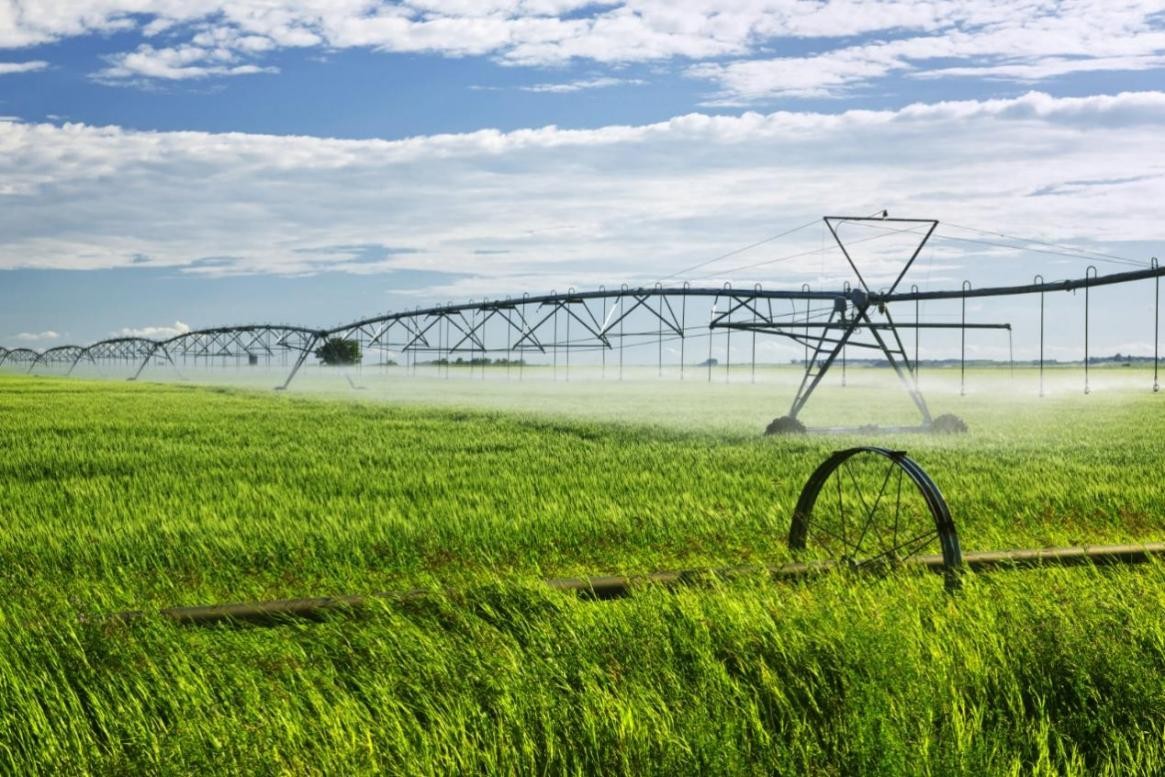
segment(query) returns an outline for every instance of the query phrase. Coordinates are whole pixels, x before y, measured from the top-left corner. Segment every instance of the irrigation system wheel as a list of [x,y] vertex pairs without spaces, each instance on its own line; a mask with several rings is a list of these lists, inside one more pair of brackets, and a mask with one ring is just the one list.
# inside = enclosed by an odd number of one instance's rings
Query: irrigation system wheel
[[958,570],[963,561],[955,527],[941,492],[923,469],[903,452],[868,446],[837,451],[824,461],[808,479],[797,502],[789,534],[789,548],[807,560],[828,560],[860,569],[893,567],[915,556],[941,555],[948,588],[958,587]]

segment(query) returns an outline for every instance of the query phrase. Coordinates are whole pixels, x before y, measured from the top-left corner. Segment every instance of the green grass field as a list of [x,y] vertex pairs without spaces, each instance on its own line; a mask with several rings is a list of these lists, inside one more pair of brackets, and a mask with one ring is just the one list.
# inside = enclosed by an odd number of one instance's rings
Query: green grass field
[[[1078,376],[1061,376],[1052,397],[1036,399],[1030,373],[1015,380],[984,369],[965,398],[936,376],[930,388],[934,409],[966,417],[971,435],[763,438],[757,432],[784,409],[791,391],[780,381],[729,385],[640,380],[625,384],[371,379],[368,392],[275,394],[247,389],[1,376],[0,403],[0,773],[23,774],[1027,774],[1153,774],[1165,771],[1165,568],[1048,570],[969,578],[961,595],[947,596],[938,578],[904,572],[881,578],[829,577],[809,584],[781,585],[750,578],[677,591],[646,589],[618,602],[590,603],[540,586],[545,577],[782,562],[793,503],[807,476],[830,451],[862,442],[904,448],[935,478],[951,506],[965,550],[1165,540],[1160,461],[1165,445],[1164,397],[1148,393],[1144,374],[1098,376],[1099,391],[1086,398],[1066,387]],[[415,589],[434,594],[316,623],[192,629],[153,616],[122,626],[100,615],[175,605]],[[812,408],[809,422],[894,421],[910,414],[898,393],[869,371],[844,390],[833,385]]]

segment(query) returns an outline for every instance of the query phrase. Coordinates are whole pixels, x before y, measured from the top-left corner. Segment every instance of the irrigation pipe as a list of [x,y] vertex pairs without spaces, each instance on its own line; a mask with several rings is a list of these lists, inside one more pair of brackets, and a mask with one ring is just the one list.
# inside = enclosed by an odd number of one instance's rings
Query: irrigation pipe
[[[432,595],[433,591],[415,590],[410,592],[369,594],[164,608],[157,615],[183,625],[202,626],[226,623],[274,625],[297,619],[318,620],[335,613],[358,611],[377,601],[417,601]],[[635,590],[650,586],[674,587],[691,585],[706,581],[765,574],[778,581],[805,579],[842,567],[839,563],[825,561],[810,563],[795,563],[766,567],[735,567],[712,570],[688,570],[656,573],[640,576],[604,576],[550,579],[544,582],[551,589],[575,594],[583,598],[604,600],[625,597]],[[1097,566],[1142,564],[1165,556],[1165,542],[1133,545],[1088,546],[977,552],[964,554],[962,570],[980,573],[1057,566]],[[902,565],[942,574],[945,568],[941,554],[907,558]],[[149,617],[144,611],[128,611],[114,614],[103,621],[128,623]]]

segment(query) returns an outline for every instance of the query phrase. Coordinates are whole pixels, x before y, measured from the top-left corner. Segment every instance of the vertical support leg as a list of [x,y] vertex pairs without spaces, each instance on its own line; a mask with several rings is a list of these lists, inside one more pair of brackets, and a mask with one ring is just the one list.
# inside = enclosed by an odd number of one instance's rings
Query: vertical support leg
[[447,381],[450,376],[450,366],[451,356],[450,343],[449,320],[447,315],[443,315],[439,327],[439,335],[443,338],[441,346],[441,350],[444,361],[444,376]]
[[[725,382],[730,383],[731,354],[731,335],[732,329],[730,326],[726,328],[726,337]],[[734,310],[733,301],[730,296],[728,316],[728,323],[731,324],[732,317]],[[725,289],[730,290],[732,285],[728,282],[725,282]]]
[[171,367],[174,369],[180,380],[186,381],[186,379],[182,372],[178,367],[175,361],[172,357],[168,349],[165,345],[160,345],[161,350]]
[[[920,365],[919,352],[919,347],[920,327],[918,326],[920,319],[920,302],[916,297],[915,302],[915,314],[914,321],[915,325],[914,334],[914,369],[913,374],[914,384],[917,389],[919,382]],[[919,291],[918,285],[914,284],[911,287],[911,292],[916,295]]]
[[[860,318],[866,321],[872,334],[922,415],[924,425],[929,426],[932,420],[929,410],[920,392],[914,384],[911,373],[910,366],[900,339],[888,312],[883,312],[887,319],[888,327],[896,342],[896,350],[891,349],[887,344],[869,317],[866,309],[861,309]],[[899,353],[905,363],[905,372],[893,354]]]
[[756,379],[756,332],[754,328],[752,333],[751,344],[751,383],[755,385]]
[[802,283],[801,290],[806,293],[805,302],[806,306],[805,317],[804,348],[803,363],[803,369],[809,370],[809,339],[810,335],[809,330],[811,299],[807,296],[811,288],[808,283]]
[[[755,385],[756,379],[756,330],[753,328],[751,335],[751,373],[750,382]],[[760,283],[756,283],[753,291],[760,292],[762,287]],[[756,312],[754,309],[753,313],[755,321]]]
[[[1159,289],[1160,275],[1154,277],[1155,283],[1155,304],[1154,327],[1154,358],[1153,389],[1154,393],[1159,392],[1160,386],[1158,378],[1158,365],[1159,359],[1158,355],[1159,335]],[[1151,267],[1155,270],[1158,266],[1158,261],[1156,257],[1151,258]]]
[[713,347],[713,332],[712,323],[715,319],[716,315],[716,305],[715,301],[710,312],[710,320],[708,332],[708,345],[707,372],[707,382],[712,383]]
[[627,289],[626,284],[622,284],[619,300],[619,365],[618,378],[621,383],[623,379],[624,355],[625,343],[624,330],[625,300]]
[[[847,384],[847,360],[848,348],[843,346],[841,353],[841,385],[844,389]],[[842,287],[848,299],[851,290],[850,282],[846,281]],[[843,309],[841,312],[842,323],[845,324],[845,312]]]
[[[844,312],[844,305],[836,304],[826,325],[823,329],[817,345],[807,367],[788,415],[792,418],[796,417],[814,391],[858,326],[863,309],[856,311],[853,317],[846,323],[840,323],[836,327],[832,326],[840,308]],[[819,357],[824,351],[825,342],[831,332],[839,328],[843,331],[823,363],[818,367]]]
[[656,288],[658,295],[658,309],[657,316],[658,320],[657,345],[658,352],[657,357],[657,378],[662,378],[662,374],[663,314],[664,299],[661,284],[657,283]]
[[1086,269],[1085,284],[1085,305],[1084,328],[1084,376],[1085,380],[1084,393],[1086,396],[1090,393],[1089,370],[1089,315],[1090,307],[1089,303],[1090,279],[1096,276],[1097,272],[1096,267],[1091,265]]
[[69,377],[72,373],[81,359],[85,352],[83,351],[77,354],[74,359],[69,368],[65,373],[65,377]]
[[276,387],[276,390],[282,391],[287,389],[310,353],[314,351],[316,345],[320,339],[320,335],[313,335],[311,339],[300,352],[292,367],[291,371],[282,385]]
[[151,350],[143,359],[138,368],[132,376],[127,379],[129,381],[136,381],[141,374],[142,373],[152,357],[153,351]]
[[[1041,291],[1040,296],[1039,357],[1039,396],[1044,398],[1045,394],[1044,364],[1045,342],[1045,293]],[[1033,283],[1043,284],[1044,280],[1042,275],[1037,274],[1033,279]]]
[[[528,296],[528,293],[523,293],[522,312],[522,317],[523,325],[529,328],[526,323],[528,320],[527,315],[527,304],[526,300]],[[523,381],[524,377],[524,358],[522,358],[519,365],[519,382]]]
[[168,351],[159,343],[155,343],[147,352],[135,373],[127,380],[132,381],[136,381],[142,373],[159,348],[165,353],[168,360],[173,367],[174,365],[177,372],[177,368],[172,359]]
[[960,367],[960,396],[965,396],[965,351],[966,329],[966,299],[965,292],[971,288],[970,281],[963,281],[962,288],[964,293],[961,302],[961,324],[960,328],[961,338]]
[[[606,371],[606,354],[608,347],[605,343],[601,350],[601,379],[605,381]],[[602,296],[602,317],[601,321],[606,325],[607,319],[607,300],[606,296]],[[605,292],[605,286],[600,285],[599,290],[601,292]]]
[[512,309],[507,308],[506,313],[506,323],[505,334],[507,347],[506,350],[506,373],[507,381],[511,380],[511,373],[513,357],[513,336]]
[[1012,331],[1009,325],[1007,330],[1009,342],[1009,379],[1014,382],[1014,361],[1013,340]]
[[[685,373],[685,354],[686,332],[686,303],[687,295],[685,294],[681,299],[681,307],[680,368],[680,377],[681,383],[684,379]],[[689,284],[685,281],[683,285],[684,290],[688,288]]]

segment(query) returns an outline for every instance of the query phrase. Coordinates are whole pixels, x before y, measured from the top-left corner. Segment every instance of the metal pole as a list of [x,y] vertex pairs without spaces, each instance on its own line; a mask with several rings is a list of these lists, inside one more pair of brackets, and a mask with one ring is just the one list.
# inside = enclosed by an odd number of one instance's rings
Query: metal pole
[[[756,379],[756,331],[755,328],[752,332],[751,351],[751,383],[755,385]],[[754,284],[754,291],[759,292],[762,288],[760,282]]]
[[[490,316],[490,312],[484,309],[479,311],[482,318],[481,327],[479,337],[481,344],[481,363],[482,361],[481,376],[482,381],[486,379],[486,369],[488,365],[488,349],[486,340],[487,336],[488,320]],[[483,304],[487,301],[483,299]]]
[[962,308],[962,317],[960,330],[961,334],[961,345],[960,368],[961,382],[960,395],[965,397],[965,363],[966,315],[966,299],[965,292],[971,288],[970,282],[965,280],[962,285],[963,295],[961,304]]
[[662,290],[662,284],[657,282],[655,286],[658,296],[658,357],[657,378],[662,378],[662,348],[663,310],[664,300]]
[[[915,327],[914,370],[914,383],[917,390],[920,367],[919,354],[919,335],[921,327]],[[920,320],[920,302],[916,297],[915,302],[915,324],[917,325]],[[917,284],[912,284],[911,289],[911,294],[917,294],[919,290]]]
[[[807,370],[809,366],[809,329],[806,325],[804,343],[804,348],[803,367]],[[811,301],[807,295],[805,299],[806,305],[806,310],[805,319],[807,325],[810,319],[810,307]],[[812,290],[808,283],[802,283],[801,290],[807,294]]]
[[[1039,396],[1044,398],[1045,394],[1044,362],[1045,342],[1045,295],[1042,290],[1040,293],[1040,324],[1039,377]],[[1044,280],[1042,275],[1038,274],[1033,277],[1033,283],[1043,284]]]
[[[684,381],[685,365],[686,322],[686,302],[687,296],[686,294],[681,297],[681,316],[680,377],[681,381]],[[681,287],[686,290],[691,285],[686,280]]]
[[[552,380],[557,381],[558,360],[558,313],[560,304],[556,301],[552,316],[553,320],[553,343],[552,347],[553,353],[553,361]],[[557,294],[556,290],[551,290],[553,295]]]
[[507,381],[511,380],[511,376],[513,357],[513,338],[512,315],[513,310],[510,306],[510,298],[507,294],[506,301],[506,323],[505,332],[507,348],[506,365],[506,371]]
[[619,339],[620,343],[619,350],[619,381],[623,381],[624,351],[624,345],[625,341],[624,334],[624,317],[625,313],[624,309],[626,292],[628,288],[626,283],[622,283],[620,291],[619,304],[620,311],[619,316]]
[[[606,370],[606,361],[607,345],[601,342],[601,379],[605,380]],[[602,306],[602,316],[601,320],[605,328],[607,319],[607,300],[606,296],[602,296],[601,300]],[[605,294],[605,285],[599,285],[599,292]]]
[[[726,362],[725,383],[730,382],[730,375],[731,355],[730,348],[732,327],[726,327]],[[729,305],[729,310],[727,311],[728,323],[731,324],[731,320],[734,307],[733,303],[733,299],[730,294]],[[731,282],[724,282],[724,289],[731,292]]]
[[1008,327],[1009,349],[1009,377],[1011,381],[1014,381],[1014,362],[1013,339],[1011,327]]
[[[528,293],[524,292],[523,294],[522,309],[522,318],[523,326],[527,328],[527,305]],[[520,383],[524,378],[524,358],[520,357],[519,368],[519,377]],[[534,336],[531,331],[531,336]]]
[[[412,365],[412,374],[415,378],[416,374],[417,360],[415,348],[410,348],[410,353]],[[417,320],[416,314],[419,313],[419,305],[415,310],[413,321],[414,321],[414,326],[417,326],[416,322]]]
[[1090,287],[1089,280],[1097,275],[1097,271],[1094,265],[1089,265],[1086,270],[1084,287],[1085,289],[1085,321],[1084,344],[1084,361],[1085,383],[1084,392],[1086,395],[1090,393],[1089,372],[1089,293]]
[[[847,381],[847,347],[843,344],[841,353],[842,375],[841,384],[842,388],[846,387]],[[843,285],[843,290],[846,292],[847,298],[852,288],[847,280]],[[842,314],[844,324],[844,310]]]
[[713,361],[712,357],[713,351],[713,334],[712,323],[715,318],[717,310],[715,300],[710,311],[710,323],[708,331],[708,353],[707,366],[708,370],[707,379],[709,384],[712,380],[712,369]]
[[565,365],[565,380],[569,383],[570,375],[570,360],[571,338],[571,320],[572,316],[569,306],[571,303],[571,296],[574,292],[574,286],[568,288],[568,295],[566,301],[567,308],[566,309],[566,342]]
[[[1155,276],[1155,306],[1154,329],[1154,368],[1153,391],[1158,393],[1160,388],[1158,377],[1158,372],[1159,316],[1159,284],[1160,276]],[[1154,270],[1159,266],[1157,257],[1151,257],[1151,266]]]

